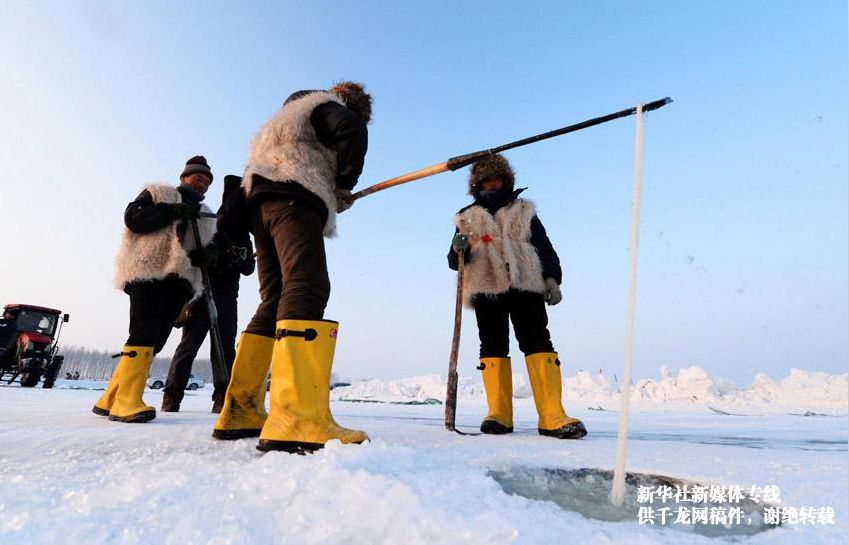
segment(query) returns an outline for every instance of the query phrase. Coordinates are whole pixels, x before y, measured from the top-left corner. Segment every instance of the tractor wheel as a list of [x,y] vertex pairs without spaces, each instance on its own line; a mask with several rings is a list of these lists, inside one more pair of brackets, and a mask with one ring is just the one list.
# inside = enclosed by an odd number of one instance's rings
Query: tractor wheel
[[187,386],[187,390],[193,391],[198,389],[198,385],[196,383],[192,383]]
[[20,382],[22,387],[34,387],[38,384],[40,377],[39,373],[23,373],[20,378]]

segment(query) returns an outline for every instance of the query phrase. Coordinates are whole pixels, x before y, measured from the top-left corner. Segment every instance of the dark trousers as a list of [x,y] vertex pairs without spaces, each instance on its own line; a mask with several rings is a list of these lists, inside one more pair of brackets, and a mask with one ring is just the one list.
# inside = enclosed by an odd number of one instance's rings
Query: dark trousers
[[320,212],[312,205],[301,200],[288,199],[264,200],[253,212],[252,229],[256,243],[257,267],[261,301],[255,314],[246,329],[249,333],[270,337],[275,336],[276,320],[286,319],[322,320],[330,293],[330,283],[327,268],[323,232],[323,222]]
[[553,352],[554,350],[547,327],[548,319],[542,294],[520,291],[512,289],[506,292],[493,297],[481,295],[473,296],[472,303],[476,316],[480,341],[480,357],[509,357],[509,327],[508,320],[512,322],[515,334],[521,351],[526,355],[544,352]]
[[[184,392],[189,380],[194,360],[210,329],[209,313],[204,299],[192,304],[191,317],[184,325],[181,340],[176,349],[170,365],[163,393],[174,403],[180,403],[184,396]],[[229,375],[235,356],[235,342],[237,330],[237,296],[213,295],[217,311],[219,330],[222,344],[223,360]],[[219,375],[214,364],[213,369],[214,399],[217,393],[223,394],[227,387],[226,379]],[[211,359],[221,358],[212,343]]]
[[187,281],[177,278],[167,278],[163,280],[136,282],[128,284],[124,290],[130,296],[130,313],[129,336],[125,344],[133,346],[154,346],[154,354],[159,353],[167,341],[181,308],[191,298],[191,289]]

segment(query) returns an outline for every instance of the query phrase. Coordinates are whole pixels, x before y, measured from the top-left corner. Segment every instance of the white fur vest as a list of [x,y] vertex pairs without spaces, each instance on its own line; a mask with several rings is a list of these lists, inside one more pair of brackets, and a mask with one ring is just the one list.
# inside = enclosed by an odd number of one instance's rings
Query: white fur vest
[[[129,282],[162,279],[171,274],[175,274],[189,281],[193,289],[193,299],[199,297],[203,289],[200,269],[191,265],[188,252],[195,248],[194,239],[190,225],[186,225],[183,241],[178,237],[178,225],[181,221],[174,221],[153,233],[137,234],[124,227],[122,242],[117,254],[114,280],[116,288],[123,289]],[[176,187],[160,184],[150,184],[145,187],[152,197],[154,203],[178,203],[183,201]],[[200,218],[198,222],[202,242],[204,246],[210,242],[215,232],[215,218]],[[211,212],[207,206],[201,205],[202,212]]]
[[246,191],[250,193],[253,173],[279,183],[295,181],[320,198],[327,207],[328,216],[323,232],[326,237],[335,236],[337,201],[335,196],[337,163],[336,152],[323,145],[319,140],[310,121],[311,114],[317,106],[332,101],[344,105],[344,101],[334,94],[317,90],[283,106],[257,133],[251,143],[247,167],[242,181]]
[[512,288],[524,291],[543,293],[545,289],[541,263],[535,247],[531,243],[531,221],[535,214],[535,205],[531,202],[520,198],[499,209],[493,216],[482,206],[474,205],[456,215],[454,221],[460,233],[468,235],[471,243],[470,258],[464,267],[463,294],[465,304],[470,305],[471,296],[477,294],[493,295],[505,292]]

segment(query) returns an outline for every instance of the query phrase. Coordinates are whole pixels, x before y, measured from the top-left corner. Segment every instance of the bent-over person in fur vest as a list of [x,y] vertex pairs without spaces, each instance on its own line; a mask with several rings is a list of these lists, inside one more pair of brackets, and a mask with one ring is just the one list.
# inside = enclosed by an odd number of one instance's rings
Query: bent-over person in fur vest
[[[116,258],[115,285],[130,296],[129,336],[120,354],[120,359],[104,393],[92,408],[93,413],[120,422],[146,422],[155,418],[156,410],[143,402],[142,395],[153,358],[164,346],[184,303],[202,296],[202,278],[199,266],[208,265],[210,253],[207,247],[215,233],[215,219],[199,218],[199,211],[210,212],[201,202],[214,177],[204,156],[195,156],[188,160],[181,175],[179,187],[155,183],[149,184],[125,209],[123,238]],[[203,247],[197,249],[190,224],[193,218],[198,220]]]
[[[258,449],[304,453],[322,448],[327,441],[337,439],[344,443],[361,443],[367,439],[365,432],[343,428],[336,423],[329,409],[329,383],[339,323],[323,319],[330,292],[324,241],[335,233],[336,214],[351,206],[351,191],[362,172],[368,141],[367,125],[371,117],[371,98],[357,82],[341,82],[327,91],[296,91],[253,138],[243,182],[256,247],[261,303],[238,343],[231,379],[212,436],[226,440],[259,436]],[[271,369],[270,410],[266,414],[264,402],[269,365]]]
[[448,256],[449,267],[456,271],[461,254],[464,261],[463,296],[466,304],[475,310],[480,340],[480,363],[489,411],[481,425],[481,432],[489,434],[513,433],[512,370],[509,355],[509,319],[512,323],[521,350],[524,354],[538,416],[538,433],[567,440],[586,436],[586,428],[580,420],[567,416],[562,404],[562,384],[559,359],[551,341],[545,304],[555,305],[561,301],[562,274],[559,259],[531,202],[518,196],[527,188],[514,189],[514,173],[506,158],[496,154],[472,165],[468,191],[474,198],[474,203],[460,210],[454,218],[456,230]]

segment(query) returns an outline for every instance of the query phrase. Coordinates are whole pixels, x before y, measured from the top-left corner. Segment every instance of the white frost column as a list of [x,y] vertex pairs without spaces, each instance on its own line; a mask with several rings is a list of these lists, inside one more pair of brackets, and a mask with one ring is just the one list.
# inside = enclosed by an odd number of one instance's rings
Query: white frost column
[[635,156],[633,180],[632,213],[630,257],[630,272],[625,347],[625,354],[623,378],[620,396],[621,400],[616,459],[612,489],[610,495],[611,503],[616,506],[621,506],[624,501],[626,482],[625,462],[629,419],[630,387],[633,356],[634,323],[636,307],[636,289],[638,254],[641,200],[643,149],[644,117],[641,103],[637,106],[636,115]]

